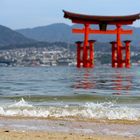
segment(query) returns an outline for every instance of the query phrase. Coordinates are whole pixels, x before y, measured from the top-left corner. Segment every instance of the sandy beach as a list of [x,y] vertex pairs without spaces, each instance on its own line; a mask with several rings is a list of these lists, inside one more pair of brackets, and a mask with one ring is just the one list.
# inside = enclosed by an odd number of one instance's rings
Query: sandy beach
[[4,130],[0,130],[0,140],[140,140],[140,138],[130,137],[132,138],[128,137],[116,136],[95,135],[80,134],[68,133],[63,133],[47,132],[42,132],[24,131],[20,132],[22,131],[14,131]]
[[1,117],[0,120],[0,140],[33,140],[31,139],[38,140],[140,140],[139,132],[140,124],[120,124],[105,122],[85,122],[70,120],[43,120],[34,118],[30,119],[29,118],[25,119],[25,118],[20,119],[15,117],[16,118],[5,118]]

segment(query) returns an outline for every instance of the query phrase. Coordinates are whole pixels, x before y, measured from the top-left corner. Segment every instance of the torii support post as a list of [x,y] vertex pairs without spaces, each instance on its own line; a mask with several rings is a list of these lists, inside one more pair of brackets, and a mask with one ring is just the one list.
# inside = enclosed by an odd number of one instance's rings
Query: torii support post
[[90,50],[89,54],[90,52],[89,57],[89,64],[90,62],[89,66],[90,68],[94,67],[94,42],[95,44],[96,40],[89,40],[89,52]]
[[125,44],[126,54],[125,64],[126,68],[130,68],[131,67],[130,60],[130,45],[131,41],[129,40],[124,41]]
[[[83,44],[84,46],[83,42],[79,41],[76,42],[77,46],[77,66],[78,68],[82,67],[89,68],[93,68],[94,66],[94,43],[97,41],[93,40],[89,40],[85,50],[86,50],[86,58],[85,60],[84,53],[84,48]],[[84,66],[84,62],[85,64],[87,66]]]
[[123,67],[122,56],[122,49],[121,36],[121,31],[122,29],[120,24],[118,24],[117,26],[116,24],[117,30],[117,64],[118,62],[117,66],[118,68],[122,68]]
[[83,66],[84,68],[88,68],[89,67],[88,64],[88,46],[89,48],[88,43],[89,33],[89,29],[90,25],[88,24],[83,25],[85,26],[84,33],[84,40],[83,53]]
[[[77,67],[80,68],[81,66],[82,61],[83,62],[81,58],[82,50],[83,52],[82,43],[84,42],[78,41],[76,42],[77,46]],[[82,55],[82,57],[83,57],[83,56]]]
[[117,58],[117,46],[116,48],[117,42],[114,41],[109,43],[112,45],[112,67],[115,68],[116,68]]

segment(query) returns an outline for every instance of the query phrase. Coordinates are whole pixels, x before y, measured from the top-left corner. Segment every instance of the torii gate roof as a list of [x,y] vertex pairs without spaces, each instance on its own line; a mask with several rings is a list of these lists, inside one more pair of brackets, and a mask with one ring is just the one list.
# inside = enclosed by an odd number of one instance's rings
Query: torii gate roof
[[64,17],[69,19],[72,20],[73,23],[90,24],[108,24],[113,25],[120,24],[124,25],[131,24],[138,19],[140,19],[140,13],[132,15],[122,16],[103,16],[91,15],[87,15],[75,13],[70,12],[66,11],[63,10],[64,14]]

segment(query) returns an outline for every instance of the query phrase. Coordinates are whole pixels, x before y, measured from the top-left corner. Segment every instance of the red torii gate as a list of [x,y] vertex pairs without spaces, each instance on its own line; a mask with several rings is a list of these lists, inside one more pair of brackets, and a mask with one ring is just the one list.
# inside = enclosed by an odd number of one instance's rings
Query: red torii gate
[[[132,41],[128,40],[124,41],[125,45],[125,46],[122,45],[121,38],[121,34],[131,34],[134,32],[131,30],[126,30],[122,29],[121,25],[126,25],[133,24],[134,21],[138,19],[140,19],[140,14],[131,15],[127,16],[98,16],[92,15],[94,16],[89,15],[85,15],[63,11],[64,13],[64,17],[70,19],[73,23],[84,24],[84,28],[82,29],[73,29],[72,32],[75,33],[80,34],[84,34],[84,42],[78,41],[77,43],[76,41],[77,47],[77,67],[81,67],[82,66],[85,68],[92,68],[94,65],[94,46],[95,40],[89,40],[89,34],[116,34],[116,41],[110,42],[112,45],[112,67],[116,67],[121,68],[125,66],[127,68],[129,68],[131,66],[130,61],[130,42]],[[98,24],[100,29],[100,30],[91,29],[90,26],[90,24]],[[116,29],[114,30],[107,30],[107,25],[116,25]],[[125,50],[125,58],[123,58],[123,53]]]

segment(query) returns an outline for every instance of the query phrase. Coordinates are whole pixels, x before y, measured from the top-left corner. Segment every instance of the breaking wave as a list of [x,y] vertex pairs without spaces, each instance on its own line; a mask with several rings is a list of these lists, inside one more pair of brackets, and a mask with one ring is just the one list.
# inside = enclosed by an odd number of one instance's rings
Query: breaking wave
[[70,118],[87,119],[99,119],[118,120],[127,120],[136,121],[140,120],[140,110],[139,108],[135,108],[122,105],[115,104],[111,102],[99,103],[86,103],[83,105],[77,105],[51,106],[44,106],[46,107],[40,106],[34,106],[28,103],[23,99],[20,100],[20,101],[10,105],[1,106],[0,109],[0,115],[3,116],[10,116],[29,117],[36,117],[47,118],[51,117],[58,118]]

